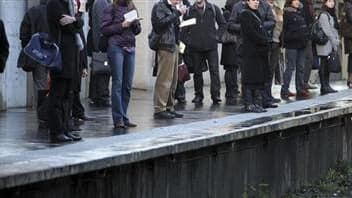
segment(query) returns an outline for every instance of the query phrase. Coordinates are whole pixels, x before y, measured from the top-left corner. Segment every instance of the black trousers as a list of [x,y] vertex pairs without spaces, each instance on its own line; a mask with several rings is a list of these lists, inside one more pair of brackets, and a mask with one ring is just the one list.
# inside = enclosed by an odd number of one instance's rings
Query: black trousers
[[348,54],[348,73],[352,73],[352,54]]
[[110,100],[109,93],[109,87],[110,79],[110,75],[94,75],[91,73],[89,88],[89,98],[94,102],[105,102]]
[[69,121],[71,117],[70,113],[73,97],[73,82],[71,79],[57,78],[52,78],[50,91],[49,95],[48,116],[48,122],[50,131],[52,135],[63,133],[67,131],[69,127]]
[[182,100],[186,98],[186,91],[184,85],[185,82],[182,82],[178,81],[175,93],[175,99],[178,99]]
[[79,118],[84,116],[85,114],[85,110],[81,102],[80,96],[80,92],[74,91],[73,95],[72,108],[72,117],[75,118]]
[[269,52],[269,75],[264,84],[264,89],[263,87],[261,95],[262,97],[263,105],[269,104],[272,103],[273,98],[272,93],[272,85],[273,79],[277,67],[278,68],[279,67],[279,63],[280,49],[279,43],[272,43],[271,46],[271,48]]
[[229,99],[234,98],[238,95],[239,91],[238,88],[237,75],[238,67],[234,65],[231,66],[227,65],[225,67],[225,72],[224,77],[225,81],[226,91],[225,95],[226,99]]
[[198,97],[204,98],[203,88],[204,84],[203,77],[203,71],[202,67],[203,65],[202,63],[205,59],[208,63],[208,64],[210,75],[211,84],[210,87],[211,99],[215,99],[220,97],[220,86],[219,65],[219,61],[217,48],[213,50],[200,52],[196,51],[192,51],[192,61],[194,69],[194,73],[193,77],[194,81],[195,96],[200,96]]

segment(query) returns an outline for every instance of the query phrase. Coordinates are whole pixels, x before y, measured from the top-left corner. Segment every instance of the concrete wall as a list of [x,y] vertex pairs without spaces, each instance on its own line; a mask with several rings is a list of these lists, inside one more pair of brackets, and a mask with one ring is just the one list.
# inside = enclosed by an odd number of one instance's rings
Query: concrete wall
[[23,0],[0,0],[0,17],[4,22],[8,39],[10,44],[10,55],[7,64],[6,69],[4,74],[0,74],[0,110],[11,107],[15,107],[26,106],[27,94],[27,78],[25,73],[17,69],[16,63],[20,48],[20,43],[18,38],[19,30],[19,25],[22,19],[26,9],[27,3]]

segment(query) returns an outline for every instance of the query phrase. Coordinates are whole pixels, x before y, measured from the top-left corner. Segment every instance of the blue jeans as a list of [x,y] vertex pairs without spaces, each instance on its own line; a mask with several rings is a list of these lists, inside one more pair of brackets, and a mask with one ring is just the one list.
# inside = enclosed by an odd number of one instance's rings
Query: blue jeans
[[297,93],[303,93],[304,91],[304,76],[305,60],[306,56],[305,52],[305,48],[301,49],[286,49],[286,67],[283,78],[284,78],[284,83],[281,89],[281,94],[287,94],[289,91],[290,81],[291,83],[292,74],[296,68],[296,75],[295,79],[296,89]]
[[114,124],[121,122],[128,123],[129,121],[127,114],[127,110],[130,99],[133,78],[134,74],[135,66],[135,52],[129,52],[125,50],[118,46],[109,45],[108,52],[108,58],[109,64],[111,68],[112,78],[111,98],[112,106],[112,115]]

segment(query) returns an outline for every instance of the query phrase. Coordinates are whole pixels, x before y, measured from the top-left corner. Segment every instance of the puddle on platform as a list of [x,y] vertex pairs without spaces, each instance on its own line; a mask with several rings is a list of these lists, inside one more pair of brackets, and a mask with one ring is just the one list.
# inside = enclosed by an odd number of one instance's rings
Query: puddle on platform
[[268,117],[263,117],[243,122],[240,123],[233,126],[232,129],[240,129],[250,127],[257,125],[262,124],[273,121],[275,121],[287,118],[303,116],[303,115],[307,115],[319,112],[336,108],[347,106],[352,104],[352,99],[350,100],[343,100],[334,102],[326,103],[328,104],[319,105],[304,109],[292,112],[280,114]]

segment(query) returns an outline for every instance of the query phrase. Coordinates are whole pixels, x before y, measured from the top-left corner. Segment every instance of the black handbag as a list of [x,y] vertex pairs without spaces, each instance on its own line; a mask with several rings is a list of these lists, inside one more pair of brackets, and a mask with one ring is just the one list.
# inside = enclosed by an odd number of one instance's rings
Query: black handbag
[[329,55],[327,58],[328,70],[329,72],[334,73],[340,73],[341,71],[341,63],[339,55],[336,51],[333,50]]
[[237,37],[236,35],[231,33],[227,30],[226,30],[222,32],[219,38],[219,42],[223,44],[227,44],[236,43],[237,41]]
[[101,52],[107,52],[108,46],[108,37],[102,34],[101,34],[99,38],[98,47]]
[[32,59],[24,53],[23,48],[20,52],[20,53],[17,60],[17,66],[18,68],[22,68],[22,70],[26,72],[30,72],[34,71],[36,67],[39,63],[38,63]]
[[111,69],[108,63],[107,53],[101,53],[93,52],[92,57],[91,71],[93,75],[101,74],[100,75],[104,74],[106,75],[111,73]]
[[161,37],[161,34],[157,34],[153,29],[150,34],[148,36],[148,40],[149,48],[155,51],[158,50]]
[[324,32],[319,22],[320,14],[313,24],[312,25],[310,35],[312,42],[319,45],[325,45],[328,41],[329,40],[327,36]]

